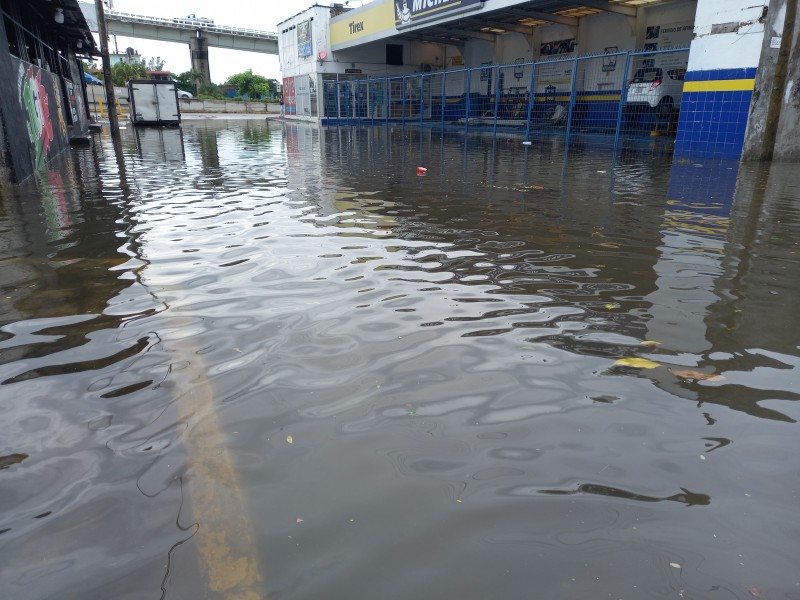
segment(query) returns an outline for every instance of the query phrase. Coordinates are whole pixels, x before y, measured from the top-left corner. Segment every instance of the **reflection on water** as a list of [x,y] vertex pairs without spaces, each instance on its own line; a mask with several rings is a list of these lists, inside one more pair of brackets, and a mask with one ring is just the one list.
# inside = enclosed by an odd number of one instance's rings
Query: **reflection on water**
[[2,188],[0,266],[0,428],[0,574],[10,598],[373,598],[448,597],[637,598],[712,597],[794,597],[800,592],[795,499],[800,325],[792,310],[800,288],[798,176],[790,166],[674,163],[659,145],[613,154],[604,149],[540,139],[527,148],[515,140],[452,136],[401,129],[327,129],[257,121],[203,121],[172,130],[128,129],[124,162],[118,163],[108,142],[72,151],[27,185]]

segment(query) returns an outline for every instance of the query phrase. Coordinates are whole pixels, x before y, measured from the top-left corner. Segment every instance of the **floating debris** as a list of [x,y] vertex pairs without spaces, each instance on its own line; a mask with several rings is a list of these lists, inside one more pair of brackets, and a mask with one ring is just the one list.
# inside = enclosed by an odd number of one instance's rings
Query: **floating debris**
[[615,361],[614,366],[623,366],[637,368],[652,369],[661,366],[660,363],[643,358],[631,357],[626,358],[622,358]]
[[707,373],[691,370],[682,370],[670,369],[670,372],[676,376],[684,379],[697,380],[720,381],[725,379],[725,377],[716,373]]

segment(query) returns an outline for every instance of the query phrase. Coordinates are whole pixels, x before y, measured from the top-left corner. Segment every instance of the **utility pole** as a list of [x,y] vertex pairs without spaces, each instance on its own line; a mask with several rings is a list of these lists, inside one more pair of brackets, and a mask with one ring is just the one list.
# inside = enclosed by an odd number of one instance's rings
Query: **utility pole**
[[98,25],[98,29],[103,70],[111,135],[116,145],[121,142],[119,127],[118,116],[116,110],[117,107],[112,77],[108,43],[108,36],[106,27],[105,14],[103,0],[95,0]]

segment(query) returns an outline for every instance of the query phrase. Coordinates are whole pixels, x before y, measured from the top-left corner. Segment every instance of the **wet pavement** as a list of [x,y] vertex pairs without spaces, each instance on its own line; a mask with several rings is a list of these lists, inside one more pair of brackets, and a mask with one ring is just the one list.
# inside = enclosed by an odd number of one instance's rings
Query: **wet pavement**
[[394,128],[318,128],[289,122],[218,119],[186,122],[181,129],[126,129],[124,161],[117,161],[108,138],[96,138],[95,147],[70,150],[32,182],[0,188],[0,578],[5,598],[335,599],[640,598],[800,598],[800,435],[800,322],[795,311],[800,289],[800,176],[795,166],[671,160],[669,145],[659,141],[619,152],[547,138],[533,143]]

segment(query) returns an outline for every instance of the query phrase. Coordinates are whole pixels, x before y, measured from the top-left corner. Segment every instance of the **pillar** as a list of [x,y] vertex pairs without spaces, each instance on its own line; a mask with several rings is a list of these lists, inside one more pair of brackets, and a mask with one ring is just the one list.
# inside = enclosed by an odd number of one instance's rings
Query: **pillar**
[[741,157],[765,30],[763,15],[769,0],[698,0],[693,38],[685,78],[675,150],[676,156],[715,157],[737,159]]
[[190,40],[191,68],[203,74],[204,78],[203,84],[211,83],[210,72],[210,68],[208,54],[208,42],[206,38],[202,37],[201,32],[197,31],[195,37]]
[[761,56],[751,112],[742,155],[743,160],[800,160],[800,141],[796,138],[800,121],[800,96],[797,89],[800,84],[800,53],[797,46],[800,26],[797,8],[798,0],[771,0],[766,20],[766,29],[761,50]]

